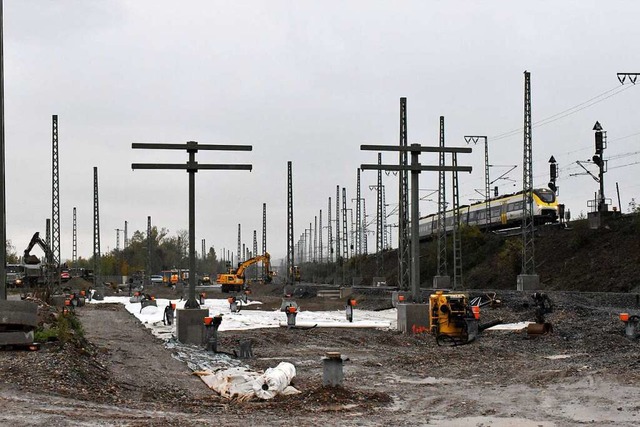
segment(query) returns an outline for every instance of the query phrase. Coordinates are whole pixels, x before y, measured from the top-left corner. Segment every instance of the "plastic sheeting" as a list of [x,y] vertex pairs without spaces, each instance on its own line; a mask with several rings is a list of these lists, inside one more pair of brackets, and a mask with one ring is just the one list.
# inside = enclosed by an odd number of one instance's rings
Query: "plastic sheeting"
[[282,362],[274,368],[270,368],[263,374],[250,370],[244,367],[238,367],[216,370],[215,372],[207,371],[201,371],[195,372],[209,388],[219,393],[222,397],[244,401],[256,397],[260,399],[270,399],[279,394],[295,394],[300,392],[296,389],[289,385],[296,373],[294,365],[288,362]]

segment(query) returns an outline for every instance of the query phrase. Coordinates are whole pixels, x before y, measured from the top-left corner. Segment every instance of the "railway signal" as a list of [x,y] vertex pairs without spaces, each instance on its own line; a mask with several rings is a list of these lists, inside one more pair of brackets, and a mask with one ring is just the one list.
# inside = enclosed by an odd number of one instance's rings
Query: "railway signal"
[[550,169],[550,183],[549,181],[548,186],[557,196],[558,192],[558,188],[556,184],[557,174],[557,163],[554,157],[553,156],[549,159]]

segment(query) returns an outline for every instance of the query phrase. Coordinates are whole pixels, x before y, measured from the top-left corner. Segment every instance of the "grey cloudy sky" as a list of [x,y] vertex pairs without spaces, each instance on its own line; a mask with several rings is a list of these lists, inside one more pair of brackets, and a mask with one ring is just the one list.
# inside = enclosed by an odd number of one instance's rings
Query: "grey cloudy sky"
[[[129,232],[146,229],[146,217],[151,214],[153,224],[174,231],[188,228],[187,173],[178,171],[131,171],[132,162],[184,162],[186,153],[131,150],[131,142],[187,142],[254,145],[251,153],[200,152],[196,159],[202,163],[252,163],[254,171],[204,171],[197,174],[197,251],[203,238],[217,249],[236,249],[238,223],[242,224],[244,242],[251,246],[253,229],[261,236],[263,201],[268,208],[268,249],[276,258],[286,255],[287,160],[293,161],[296,242],[322,208],[325,222],[328,196],[335,200],[336,184],[347,188],[349,198],[355,197],[356,169],[361,163],[376,163],[376,153],[359,151],[360,144],[398,144],[399,97],[408,97],[408,141],[437,145],[440,114],[445,116],[447,145],[464,145],[464,134],[489,135],[490,164],[519,166],[506,180],[498,181],[501,193],[517,191],[522,185],[522,130],[502,139],[492,138],[523,126],[523,70],[531,71],[533,123],[551,117],[547,124],[533,128],[534,185],[547,186],[549,157],[553,154],[560,164],[560,197],[576,216],[598,188],[589,176],[569,176],[580,171],[573,162],[593,156],[593,124],[598,119],[608,133],[606,193],[616,204],[615,183],[619,182],[623,211],[633,197],[640,201],[640,129],[637,87],[619,85],[616,72],[640,72],[636,43],[640,35],[640,3],[633,1],[317,1],[5,0],[5,65],[7,236],[21,253],[34,231],[44,232],[45,219],[51,216],[51,114],[59,114],[61,239],[62,258],[72,257],[72,207],[77,206],[79,256],[92,256],[93,165],[99,168],[102,252],[115,248],[115,229],[129,222]],[[461,175],[462,204],[480,196],[473,189],[484,189],[484,155],[480,146],[471,154],[459,157],[459,164],[474,166],[473,173]],[[367,188],[376,183],[376,172],[362,172],[362,192],[371,221],[375,212],[375,193]],[[397,177],[385,176],[388,204],[397,201]],[[421,189],[437,188],[437,175],[421,174]],[[419,208],[424,215],[437,209],[435,203],[424,200]],[[437,163],[436,155],[424,156],[421,163]],[[492,178],[502,174],[504,167],[491,169]],[[375,235],[369,236],[370,251],[375,249]],[[383,162],[396,162],[398,157],[386,155]]]

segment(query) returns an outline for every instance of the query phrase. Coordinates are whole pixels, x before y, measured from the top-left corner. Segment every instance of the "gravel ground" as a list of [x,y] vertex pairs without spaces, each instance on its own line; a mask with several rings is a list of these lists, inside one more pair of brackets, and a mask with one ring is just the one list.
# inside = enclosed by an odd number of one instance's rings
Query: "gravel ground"
[[[88,340],[84,346],[46,344],[37,352],[6,350],[0,352],[0,424],[18,426],[50,424],[65,425],[226,425],[248,422],[252,425],[322,425],[567,426],[586,424],[631,426],[640,424],[640,343],[626,339],[618,312],[640,313],[633,294],[550,293],[556,309],[547,318],[555,325],[553,334],[531,338],[525,333],[484,331],[477,341],[465,346],[439,347],[431,335],[403,335],[396,331],[367,329],[269,329],[221,333],[220,349],[231,352],[242,339],[252,339],[255,358],[245,362],[252,369],[263,370],[285,360],[294,364],[298,372],[293,384],[302,394],[278,397],[270,401],[239,402],[224,400],[214,394],[157,339],[120,305],[89,305],[76,310]],[[513,292],[502,292],[503,306],[482,311],[483,321],[500,318],[506,321],[534,320],[528,296]],[[328,351],[339,351],[344,357],[344,388],[322,387],[322,356]],[[299,301],[303,310],[340,308],[343,302],[310,297]],[[368,295],[357,297],[368,310],[388,306],[388,299]],[[279,306],[280,298],[264,293],[265,309]]]

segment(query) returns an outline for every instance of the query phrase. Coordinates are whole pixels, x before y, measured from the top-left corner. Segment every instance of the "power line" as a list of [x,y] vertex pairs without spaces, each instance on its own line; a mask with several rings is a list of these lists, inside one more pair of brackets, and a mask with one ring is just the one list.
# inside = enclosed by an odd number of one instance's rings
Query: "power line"
[[[536,128],[556,121],[585,109],[612,97],[634,86],[630,85],[631,86],[617,86],[602,93],[588,100],[555,114],[533,123],[533,127]],[[517,135],[518,135],[523,131],[522,127],[503,133],[489,138],[493,141],[502,139]]]

